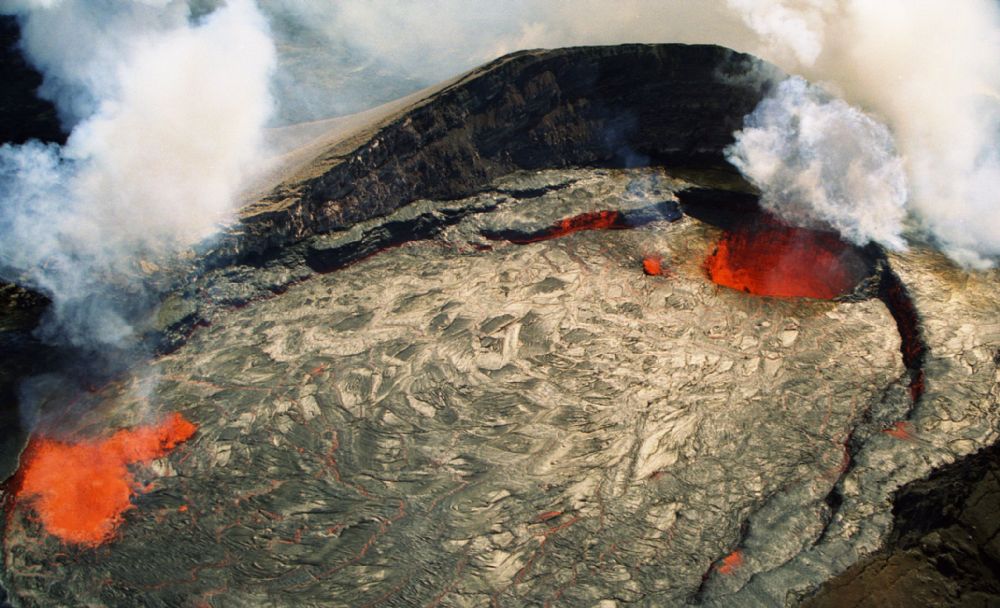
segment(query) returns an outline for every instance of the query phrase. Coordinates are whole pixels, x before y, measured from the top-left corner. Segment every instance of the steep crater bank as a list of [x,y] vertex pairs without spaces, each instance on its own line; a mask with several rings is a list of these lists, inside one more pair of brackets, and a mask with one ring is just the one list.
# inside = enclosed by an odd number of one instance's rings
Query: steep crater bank
[[242,212],[241,225],[208,254],[207,265],[224,265],[315,234],[344,229],[360,221],[385,214],[414,200],[459,198],[474,193],[494,179],[514,171],[579,166],[724,165],[722,149],[733,141],[733,133],[764,94],[760,73],[776,70],[749,56],[720,47],[700,45],[627,45],[522,52],[509,55],[471,72],[402,110],[327,147],[319,158]]

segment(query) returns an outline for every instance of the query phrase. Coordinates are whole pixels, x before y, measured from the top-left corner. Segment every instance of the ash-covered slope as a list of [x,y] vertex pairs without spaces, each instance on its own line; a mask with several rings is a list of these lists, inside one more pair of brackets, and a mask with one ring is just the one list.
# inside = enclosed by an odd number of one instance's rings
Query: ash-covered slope
[[23,605],[515,605],[776,605],[796,603],[890,539],[894,490],[996,440],[1000,291],[995,274],[966,275],[922,247],[898,256],[844,247],[834,261],[852,269],[857,288],[832,300],[768,298],[712,285],[703,266],[723,233],[759,217],[752,191],[721,163],[721,150],[760,97],[759,72],[772,69],[718,47],[660,45],[519,53],[354,123],[342,121],[295,154],[271,193],[245,209],[240,223],[199,259],[185,285],[165,298],[158,321],[167,355],[82,399],[60,438],[81,444],[179,412],[199,427],[196,434],[164,457],[135,466],[134,505],[100,544],[67,544],[38,517],[39,498],[19,493],[25,479],[13,479],[3,540],[4,579]]

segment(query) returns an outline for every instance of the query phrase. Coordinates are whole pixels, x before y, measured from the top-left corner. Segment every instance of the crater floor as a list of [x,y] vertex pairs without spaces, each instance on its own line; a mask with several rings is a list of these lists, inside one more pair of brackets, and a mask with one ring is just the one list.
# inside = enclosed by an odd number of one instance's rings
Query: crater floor
[[[959,290],[947,284],[959,275],[933,254],[918,249],[889,258],[928,324],[927,393],[913,406],[896,323],[878,298],[831,301],[758,297],[710,283],[702,266],[721,232],[677,211],[675,193],[693,184],[659,169],[550,171],[507,176],[473,198],[445,202],[423,201],[347,232],[313,239],[313,257],[424,214],[455,219],[426,239],[403,243],[330,272],[304,277],[279,295],[220,310],[178,350],[89,398],[97,408],[78,422],[81,435],[107,433],[97,422],[126,428],[178,412],[199,426],[196,434],[165,457],[135,470],[145,487],[114,537],[97,548],[66,546],[43,530],[27,500],[13,503],[3,538],[6,582],[25,605],[141,604],[145,605],[410,606],[684,604],[770,606],[792,603],[879,546],[891,527],[891,491],[938,465],[995,440],[999,334],[996,278],[968,278]],[[538,234],[561,220],[603,210],[646,219],[629,230],[581,230],[556,238],[513,242],[497,234]],[[643,258],[661,257],[661,275],[644,275]]]

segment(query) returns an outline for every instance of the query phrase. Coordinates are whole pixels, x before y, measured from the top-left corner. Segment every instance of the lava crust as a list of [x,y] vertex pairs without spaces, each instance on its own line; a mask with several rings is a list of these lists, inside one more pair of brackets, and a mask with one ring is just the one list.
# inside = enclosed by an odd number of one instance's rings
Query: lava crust
[[[155,362],[158,385],[146,389],[95,395],[94,415],[111,438],[59,443],[38,436],[23,460],[21,484],[9,509],[1,545],[4,583],[23,606],[78,605],[618,605],[776,606],[793,604],[897,538],[889,505],[899,488],[996,441],[1000,421],[1000,275],[961,273],[935,252],[916,245],[904,253],[856,252],[827,234],[751,222],[761,214],[752,188],[723,163],[722,149],[764,92],[743,75],[770,68],[717,46],[630,46],[517,53],[384,111],[370,123],[320,139],[311,156],[243,211],[241,221],[190,263],[149,280],[168,287],[151,333],[164,353]],[[64,451],[80,454],[80,471],[53,477],[46,455]],[[82,513],[63,506],[89,504],[66,496],[89,493],[82,474],[109,482]],[[921,493],[903,491],[896,517],[906,530]],[[167,429],[141,429],[150,415],[174,421]]]

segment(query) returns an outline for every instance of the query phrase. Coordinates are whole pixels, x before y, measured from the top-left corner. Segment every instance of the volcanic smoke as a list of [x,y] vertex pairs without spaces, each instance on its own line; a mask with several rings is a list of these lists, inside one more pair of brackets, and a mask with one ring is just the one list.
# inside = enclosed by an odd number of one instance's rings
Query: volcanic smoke
[[17,478],[21,483],[15,494],[17,503],[23,502],[33,507],[46,531],[65,542],[91,547],[99,545],[109,539],[121,523],[123,513],[134,506],[131,501],[133,494],[143,491],[127,467],[131,464],[143,464],[164,456],[195,433],[197,426],[176,413],[155,425],[119,430],[109,438],[66,442],[40,436],[33,437],[22,457],[22,465]]

